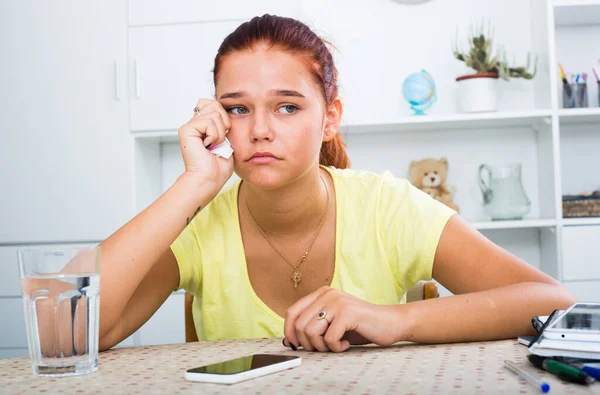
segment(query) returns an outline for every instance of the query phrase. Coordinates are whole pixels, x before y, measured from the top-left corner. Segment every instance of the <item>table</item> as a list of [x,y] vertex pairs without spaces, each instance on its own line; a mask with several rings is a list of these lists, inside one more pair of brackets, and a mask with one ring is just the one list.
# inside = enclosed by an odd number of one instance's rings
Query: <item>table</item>
[[[355,347],[342,354],[326,353],[294,352],[282,347],[280,339],[251,339],[125,348],[115,349],[99,354],[99,371],[88,375],[53,379],[32,376],[29,360],[25,358],[0,360],[0,394],[46,393],[71,394],[87,393],[168,394],[215,393],[276,394],[332,393],[391,394],[538,394],[541,393],[503,368],[504,359],[509,359],[546,380],[551,386],[550,394],[600,394],[600,382],[587,387],[560,381],[550,374],[536,369],[526,360],[527,348],[515,340],[431,345],[403,343],[387,348],[373,346]],[[225,385],[188,382],[183,377],[186,369],[254,353],[265,353],[299,355],[304,359],[300,367],[229,386]]]

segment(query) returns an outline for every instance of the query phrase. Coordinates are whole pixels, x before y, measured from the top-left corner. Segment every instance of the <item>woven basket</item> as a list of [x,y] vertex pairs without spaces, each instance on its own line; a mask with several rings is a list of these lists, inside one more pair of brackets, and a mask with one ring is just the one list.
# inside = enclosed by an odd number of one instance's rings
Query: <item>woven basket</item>
[[566,218],[589,217],[600,217],[600,195],[595,194],[590,196],[572,195],[565,195],[562,199],[563,217]]

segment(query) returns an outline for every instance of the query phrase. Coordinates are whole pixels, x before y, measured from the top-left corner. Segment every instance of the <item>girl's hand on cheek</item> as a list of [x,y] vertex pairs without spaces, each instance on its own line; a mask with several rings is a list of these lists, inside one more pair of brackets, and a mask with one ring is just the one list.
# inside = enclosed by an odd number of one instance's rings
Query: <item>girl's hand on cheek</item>
[[233,173],[233,156],[228,159],[218,157],[210,152],[207,147],[220,144],[225,140],[226,133],[231,127],[231,121],[228,114],[218,101],[207,99],[200,99],[196,105],[192,118],[178,129],[179,140],[186,173],[196,176],[203,182],[210,182],[216,190],[220,190]]

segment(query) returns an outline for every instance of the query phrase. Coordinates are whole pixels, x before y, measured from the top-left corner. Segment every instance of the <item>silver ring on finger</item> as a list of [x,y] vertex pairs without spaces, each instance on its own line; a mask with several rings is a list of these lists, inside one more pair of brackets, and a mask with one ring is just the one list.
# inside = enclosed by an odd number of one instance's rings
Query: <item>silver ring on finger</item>
[[324,310],[321,310],[317,315],[317,320],[322,320],[326,318],[327,314],[328,313]]
[[202,116],[201,112],[200,114],[200,110],[196,105],[193,110],[195,114],[196,113],[198,116]]

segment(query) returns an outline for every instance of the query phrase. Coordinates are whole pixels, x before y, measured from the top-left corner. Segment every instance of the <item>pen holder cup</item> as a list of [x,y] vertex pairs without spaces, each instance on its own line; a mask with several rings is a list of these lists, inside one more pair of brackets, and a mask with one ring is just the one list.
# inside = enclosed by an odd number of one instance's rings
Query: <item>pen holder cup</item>
[[563,108],[579,108],[588,107],[588,97],[587,86],[585,82],[580,83],[575,83],[563,84]]

